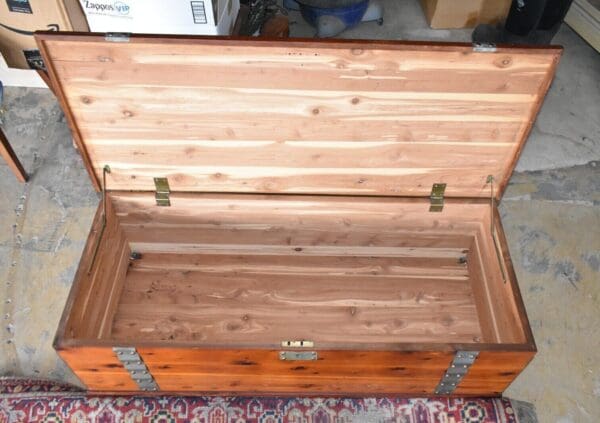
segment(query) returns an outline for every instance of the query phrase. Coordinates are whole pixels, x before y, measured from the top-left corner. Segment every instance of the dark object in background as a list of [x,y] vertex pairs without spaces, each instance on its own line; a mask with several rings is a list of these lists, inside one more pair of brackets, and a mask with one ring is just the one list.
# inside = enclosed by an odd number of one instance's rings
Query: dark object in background
[[573,0],[513,0],[508,17],[504,26],[494,27],[487,25],[480,25],[474,31],[472,37],[474,42],[524,44],[549,44],[561,25]]
[[383,6],[379,0],[298,0],[298,2],[302,16],[309,24],[317,29],[316,37],[333,37],[344,31],[345,29],[353,27],[361,22],[372,21],[377,21],[378,25],[383,25]]
[[264,23],[279,13],[286,15],[287,11],[278,5],[276,0],[250,0],[248,1],[242,1],[241,4],[246,4],[249,8],[248,16],[241,26],[239,35],[248,36],[253,36],[261,29]]
[[507,18],[505,27],[508,32],[520,36],[529,36],[532,31],[550,31],[560,26],[573,0],[515,0],[512,4],[509,14]]
[[289,38],[289,21],[288,17],[278,14],[268,19],[262,26],[260,32],[260,37],[273,38]]

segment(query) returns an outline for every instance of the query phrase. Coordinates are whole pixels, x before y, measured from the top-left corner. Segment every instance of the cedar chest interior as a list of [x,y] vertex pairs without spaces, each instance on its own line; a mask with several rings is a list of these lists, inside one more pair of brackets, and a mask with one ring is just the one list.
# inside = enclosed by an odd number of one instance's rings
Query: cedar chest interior
[[343,349],[358,345],[370,350],[405,343],[447,344],[452,343],[527,343],[512,287],[501,279],[505,264],[498,260],[491,232],[491,210],[489,201],[448,201],[441,213],[429,213],[429,202],[422,199],[363,198],[323,196],[277,196],[194,194],[171,195],[171,207],[158,207],[152,194],[113,192],[107,199],[107,228],[100,242],[98,255],[75,302],[75,308],[67,324],[67,332],[72,338],[126,342],[185,343],[206,346],[256,346],[277,348],[285,339],[311,339],[318,347]]

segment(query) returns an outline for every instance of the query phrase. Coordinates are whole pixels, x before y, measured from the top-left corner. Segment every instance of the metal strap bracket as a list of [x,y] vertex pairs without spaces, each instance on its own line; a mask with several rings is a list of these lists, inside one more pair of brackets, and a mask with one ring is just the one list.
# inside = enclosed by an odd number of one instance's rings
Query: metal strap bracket
[[435,395],[447,395],[452,394],[467,373],[469,369],[475,361],[480,351],[457,351],[453,360],[435,390]]
[[446,187],[446,183],[434,183],[431,190],[430,199],[430,207],[429,212],[442,212],[444,205],[444,195]]
[[141,391],[158,391],[159,387],[136,349],[132,347],[114,347],[113,350],[119,360],[135,382]]
[[155,188],[156,192],[155,191],[156,204],[159,206],[171,206],[170,199],[170,189],[168,179],[164,177],[154,177]]

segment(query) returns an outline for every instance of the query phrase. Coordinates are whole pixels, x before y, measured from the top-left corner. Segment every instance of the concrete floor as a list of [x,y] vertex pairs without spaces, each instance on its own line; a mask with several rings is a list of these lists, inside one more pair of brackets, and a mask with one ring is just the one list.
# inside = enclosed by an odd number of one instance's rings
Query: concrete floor
[[[556,78],[501,204],[501,211],[510,249],[539,351],[533,362],[505,393],[510,397],[535,404],[541,422],[597,422],[600,418],[600,56],[565,25],[554,40],[566,48]],[[33,177],[28,184],[18,184],[5,164],[0,161],[0,317],[3,327],[0,333],[0,375],[22,375],[47,378],[79,383],[53,351],[51,344],[99,198],[92,189],[80,158],[74,149],[63,115],[49,91],[41,89],[7,88],[6,93],[4,127],[16,151]],[[383,26],[367,23],[345,33],[344,37],[365,38],[467,41],[470,31],[434,31],[427,29],[418,3],[410,1],[386,1],[386,20]],[[296,14],[291,14],[293,35],[313,35]]]

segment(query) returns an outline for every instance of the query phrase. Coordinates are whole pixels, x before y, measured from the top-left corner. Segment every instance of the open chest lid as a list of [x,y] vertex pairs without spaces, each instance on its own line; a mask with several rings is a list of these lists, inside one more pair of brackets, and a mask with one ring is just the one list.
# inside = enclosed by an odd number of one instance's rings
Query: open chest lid
[[551,81],[561,48],[475,48],[471,45],[368,41],[280,40],[152,36],[111,37],[97,34],[41,33],[36,36],[54,88],[59,96],[94,185],[99,189],[103,167],[108,164],[107,190],[156,191],[154,178],[166,176],[171,191],[229,192],[413,196],[430,196],[434,183],[446,183],[445,197],[489,197],[488,174],[497,181],[496,198],[500,198]]

